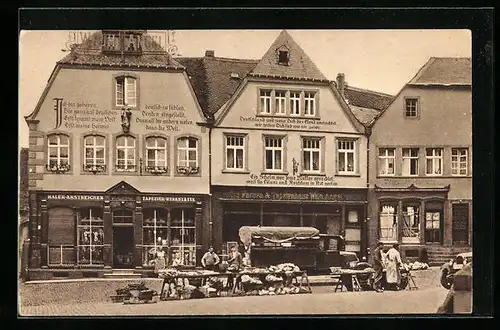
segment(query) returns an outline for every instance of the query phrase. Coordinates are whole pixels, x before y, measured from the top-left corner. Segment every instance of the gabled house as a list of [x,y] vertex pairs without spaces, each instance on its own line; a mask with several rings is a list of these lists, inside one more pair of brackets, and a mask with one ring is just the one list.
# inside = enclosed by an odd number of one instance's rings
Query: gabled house
[[224,252],[228,246],[238,241],[238,229],[245,225],[278,226],[316,226],[322,233],[341,234],[347,238],[347,249],[365,256],[366,180],[366,148],[365,127],[356,117],[334,82],[325,77],[286,30],[282,32],[259,61],[219,58],[211,50],[202,58],[182,58],[176,59],[185,66],[201,105],[212,124],[210,134],[212,214],[210,229],[215,248]]
[[388,244],[399,243],[404,256],[417,259],[427,256],[431,264],[444,263],[454,253],[471,250],[472,230],[472,91],[471,58],[438,58],[432,57],[401,90],[388,107],[378,115],[371,131],[369,153],[369,218],[370,244],[373,248],[378,240]]
[[30,221],[30,278],[101,276],[112,273],[113,269],[127,269],[132,275],[152,273],[150,250],[159,244],[166,245],[171,253],[179,252],[185,264],[195,266],[203,244],[208,245],[208,238],[202,236],[203,220],[209,217],[209,182],[208,131],[203,125],[205,119],[184,67],[174,59],[144,30],[103,30],[95,33],[81,43],[73,46],[69,54],[58,62],[35,109],[26,119],[29,129],[29,180],[31,216]]

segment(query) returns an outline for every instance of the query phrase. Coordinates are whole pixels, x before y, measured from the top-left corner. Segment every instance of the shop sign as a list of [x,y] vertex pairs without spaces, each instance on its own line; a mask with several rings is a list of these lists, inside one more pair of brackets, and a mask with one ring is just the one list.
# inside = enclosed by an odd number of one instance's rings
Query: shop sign
[[294,192],[256,192],[233,191],[229,192],[221,192],[221,198],[234,199],[263,200],[288,201],[288,200],[293,201],[364,201],[366,197],[362,194],[344,193],[333,193],[311,192],[302,192],[298,193]]
[[47,199],[50,200],[87,200],[98,201],[102,201],[104,200],[104,196],[100,195],[74,195],[58,194],[55,194],[51,195],[47,195]]
[[176,196],[146,196],[142,197],[142,202],[196,202],[196,200],[194,197]]
[[330,187],[338,185],[333,176],[327,176],[289,175],[258,174],[250,174],[248,179],[246,182],[247,185],[261,185],[268,186],[272,185],[285,186],[303,186],[326,187]]

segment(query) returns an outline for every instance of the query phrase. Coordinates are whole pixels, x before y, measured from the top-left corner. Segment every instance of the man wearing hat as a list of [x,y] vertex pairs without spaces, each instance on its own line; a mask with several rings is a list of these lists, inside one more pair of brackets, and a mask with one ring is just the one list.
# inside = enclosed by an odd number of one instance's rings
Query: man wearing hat
[[372,266],[375,271],[374,277],[373,288],[378,292],[383,292],[382,286],[381,283],[383,275],[383,243],[379,242],[378,242],[373,254],[373,264]]

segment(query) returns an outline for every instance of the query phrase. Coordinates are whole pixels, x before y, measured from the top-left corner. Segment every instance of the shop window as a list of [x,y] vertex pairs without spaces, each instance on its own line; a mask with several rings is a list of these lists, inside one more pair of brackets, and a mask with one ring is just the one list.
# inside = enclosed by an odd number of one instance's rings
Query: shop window
[[47,259],[49,265],[71,265],[75,263],[74,243],[75,239],[75,221],[73,209],[66,207],[55,207],[48,210],[48,254]]
[[379,222],[380,226],[380,230],[379,237],[381,241],[398,241],[398,225],[397,206],[390,204],[382,204],[380,210]]
[[344,139],[337,139],[337,157],[338,161],[337,168],[339,174],[354,174],[356,170],[356,165],[355,167],[356,159],[356,141],[352,140]]
[[196,264],[196,240],[195,215],[194,209],[186,208],[176,208],[171,210],[171,248],[173,255],[179,253],[183,264],[193,266]]
[[286,92],[284,91],[275,91],[275,113],[279,115],[285,115],[286,113]]
[[167,146],[168,144],[166,139],[162,137],[148,137],[146,140],[146,166],[145,171],[154,174],[163,174],[167,172]]
[[427,202],[425,208],[425,241],[428,243],[435,243],[442,244],[442,235],[443,211],[443,207],[442,203],[436,202]]
[[403,156],[402,172],[403,176],[417,176],[418,174],[419,160],[419,149],[417,148],[403,148],[402,153],[403,151],[402,158]]
[[143,257],[142,259],[144,267],[151,266],[154,259],[154,251],[158,245],[167,245],[168,233],[167,216],[167,212],[165,209],[155,208],[145,208],[143,211]]
[[283,171],[283,137],[265,137],[264,141],[265,145],[265,170],[272,171]]
[[239,135],[226,135],[226,170],[245,170],[245,136]]
[[98,135],[93,135],[91,136],[86,136],[84,139],[84,164],[83,168],[85,172],[104,172],[106,169],[106,152],[105,137]]
[[103,264],[104,229],[103,222],[103,212],[101,208],[83,208],[76,213],[77,221],[77,238],[78,242],[77,253],[77,259],[79,264],[90,265]]
[[347,216],[348,214],[347,223],[349,224],[356,225],[354,224],[359,224],[359,215],[358,211],[353,210],[348,212]]
[[393,176],[395,173],[395,148],[379,148],[379,159],[378,157],[379,162],[378,163],[379,175],[384,176]]
[[198,151],[199,143],[197,138],[191,137],[182,137],[177,140],[177,172],[180,174],[194,174],[199,173],[199,160]]
[[321,138],[303,138],[302,142],[303,164],[303,172],[321,173]]
[[315,116],[316,114],[316,97],[314,92],[304,92],[304,115],[307,116]]
[[264,114],[271,114],[271,91],[269,90],[261,90],[260,93],[260,112]]
[[300,116],[301,112],[300,106],[301,102],[301,93],[299,92],[292,92],[294,91],[290,92],[290,113],[291,115]]
[[420,206],[417,204],[403,204],[403,210],[402,214],[403,218],[403,226],[402,230],[403,234],[402,239],[403,243],[420,243]]
[[116,140],[116,171],[123,172],[136,172],[136,139],[131,136],[119,136]]
[[116,98],[116,106],[124,106],[137,107],[137,82],[136,78],[127,76],[122,76],[115,78]]
[[467,148],[452,148],[451,163],[451,171],[452,175],[457,176],[466,176],[468,171],[467,172],[468,164],[468,152]]
[[49,171],[57,173],[62,173],[66,172],[70,170],[70,139],[68,135],[62,134],[52,134],[47,137],[48,143],[48,148],[47,153],[48,153],[46,169]]
[[442,175],[442,149],[440,148],[427,148],[426,151],[426,174],[429,176],[437,176]]

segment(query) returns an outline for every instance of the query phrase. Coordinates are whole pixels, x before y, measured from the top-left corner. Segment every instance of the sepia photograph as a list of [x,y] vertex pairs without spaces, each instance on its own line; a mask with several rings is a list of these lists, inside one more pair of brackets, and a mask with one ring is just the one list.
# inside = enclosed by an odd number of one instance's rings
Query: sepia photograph
[[19,30],[19,155],[18,312],[20,317],[91,316],[302,315],[470,314],[472,310],[473,192],[472,107],[472,32],[465,29],[322,29],[34,30]]

